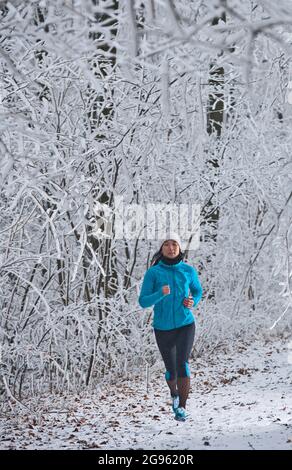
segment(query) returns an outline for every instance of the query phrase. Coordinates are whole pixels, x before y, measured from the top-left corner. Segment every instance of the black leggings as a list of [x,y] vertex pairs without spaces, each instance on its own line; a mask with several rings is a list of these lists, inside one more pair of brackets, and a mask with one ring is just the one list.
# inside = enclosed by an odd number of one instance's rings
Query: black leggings
[[179,377],[190,377],[190,371],[188,362],[195,336],[195,323],[194,323],[178,328],[170,330],[160,330],[154,329],[157,344],[164,362],[166,369],[165,376],[166,380],[173,380]]

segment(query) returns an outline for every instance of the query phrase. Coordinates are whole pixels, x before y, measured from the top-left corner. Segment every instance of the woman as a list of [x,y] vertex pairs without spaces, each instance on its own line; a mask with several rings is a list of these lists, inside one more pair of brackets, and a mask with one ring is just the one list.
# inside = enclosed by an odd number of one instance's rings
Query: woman
[[[188,362],[193,344],[195,333],[195,318],[191,310],[192,306],[197,306],[202,296],[202,289],[195,269],[183,261],[184,255],[181,250],[181,242],[178,234],[172,233],[162,244],[159,250],[153,257],[152,265],[145,273],[139,298],[139,304],[143,309],[154,305],[154,317],[152,325],[154,329],[156,341],[166,368],[165,378],[169,387],[172,399],[172,406],[176,420],[185,421],[187,417],[186,410],[186,403],[190,388],[190,371]],[[189,289],[193,297],[189,296]]]

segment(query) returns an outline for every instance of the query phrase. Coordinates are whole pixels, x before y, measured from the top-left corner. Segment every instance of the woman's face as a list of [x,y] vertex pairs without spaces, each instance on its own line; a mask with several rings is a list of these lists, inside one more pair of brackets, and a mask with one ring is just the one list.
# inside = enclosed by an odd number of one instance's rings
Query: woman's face
[[162,252],[163,256],[170,258],[174,258],[177,256],[178,256],[180,249],[179,245],[176,241],[172,240],[167,240],[163,243],[162,248]]

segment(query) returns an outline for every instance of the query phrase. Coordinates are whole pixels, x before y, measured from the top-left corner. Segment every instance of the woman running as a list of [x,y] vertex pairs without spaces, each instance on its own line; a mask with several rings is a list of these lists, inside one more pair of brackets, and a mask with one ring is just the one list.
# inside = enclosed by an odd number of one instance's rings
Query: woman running
[[[175,414],[175,420],[185,421],[187,417],[186,406],[190,388],[190,370],[188,362],[194,341],[195,331],[195,318],[190,307],[196,307],[201,299],[202,295],[202,289],[196,269],[183,261],[184,255],[181,250],[181,242],[178,234],[172,233],[162,244],[159,250],[154,255],[151,266],[145,273],[139,298],[139,304],[143,309],[154,305],[154,318],[152,323],[158,347],[166,368],[165,378],[169,387],[172,399],[172,408]],[[189,296],[190,291],[193,297]]]

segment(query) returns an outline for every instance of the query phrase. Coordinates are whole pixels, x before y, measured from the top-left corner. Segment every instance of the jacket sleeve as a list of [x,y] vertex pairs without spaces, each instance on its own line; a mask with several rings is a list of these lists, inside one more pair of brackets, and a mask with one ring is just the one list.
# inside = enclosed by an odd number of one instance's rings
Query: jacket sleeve
[[138,301],[141,307],[144,308],[150,307],[158,302],[165,296],[162,291],[162,287],[158,291],[154,292],[154,280],[155,280],[153,272],[150,270],[148,270],[145,275],[143,281],[141,290]]
[[199,303],[202,297],[203,292],[198,276],[197,272],[195,268],[193,268],[193,270],[191,282],[189,287],[193,297],[194,301],[194,308]]

